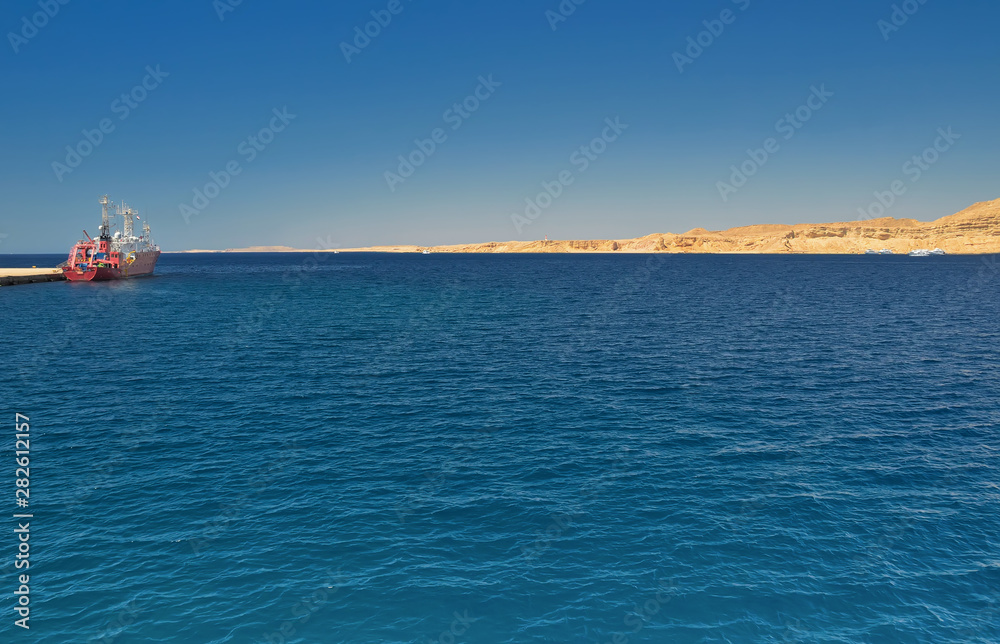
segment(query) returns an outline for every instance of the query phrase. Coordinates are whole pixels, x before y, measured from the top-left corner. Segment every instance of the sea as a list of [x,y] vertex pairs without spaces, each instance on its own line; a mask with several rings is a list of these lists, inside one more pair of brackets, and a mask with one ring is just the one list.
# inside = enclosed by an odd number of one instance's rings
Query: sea
[[[520,644],[1000,642],[1000,263],[996,256],[505,255],[294,254],[164,254],[153,277],[110,283],[52,283],[0,288],[2,344],[4,536],[0,540],[0,642],[186,643]],[[18,413],[30,434],[30,472],[14,472]],[[55,265],[63,256],[6,256],[0,265]],[[30,631],[16,625],[27,596]],[[29,497],[15,493],[27,473]]]

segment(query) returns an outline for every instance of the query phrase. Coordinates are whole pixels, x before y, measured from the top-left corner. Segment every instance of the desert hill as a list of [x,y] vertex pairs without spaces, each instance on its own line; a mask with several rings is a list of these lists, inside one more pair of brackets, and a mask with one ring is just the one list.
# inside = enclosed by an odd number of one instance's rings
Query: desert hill
[[738,227],[723,231],[710,231],[699,228],[680,234],[654,234],[635,239],[621,240],[499,242],[430,248],[435,252],[663,252],[712,253],[861,253],[868,249],[888,248],[899,254],[922,248],[941,248],[952,254],[979,253],[1000,253],[1000,199],[994,201],[978,203],[959,213],[928,222],[888,217],[861,221],[794,225],[764,224]]
[[[888,217],[867,220],[820,224],[764,224],[738,227],[723,231],[713,231],[697,228],[682,234],[658,233],[634,239],[614,240],[548,240],[495,242],[429,247],[406,245],[345,249],[344,252],[418,252],[425,250],[441,253],[572,253],[605,252],[644,253],[655,252],[684,253],[815,253],[838,254],[861,253],[868,249],[888,248],[899,254],[918,249],[942,248],[950,254],[1000,253],[1000,199],[976,204],[958,213],[930,222]],[[238,250],[242,252],[292,250],[285,247],[256,247]]]

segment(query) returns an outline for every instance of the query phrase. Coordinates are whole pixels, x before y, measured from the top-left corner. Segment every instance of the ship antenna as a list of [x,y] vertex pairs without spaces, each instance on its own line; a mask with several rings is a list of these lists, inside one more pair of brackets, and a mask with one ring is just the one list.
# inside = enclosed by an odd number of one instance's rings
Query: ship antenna
[[102,206],[102,213],[101,238],[110,239],[110,229],[108,208],[110,201],[108,195],[105,195],[100,198],[99,202]]

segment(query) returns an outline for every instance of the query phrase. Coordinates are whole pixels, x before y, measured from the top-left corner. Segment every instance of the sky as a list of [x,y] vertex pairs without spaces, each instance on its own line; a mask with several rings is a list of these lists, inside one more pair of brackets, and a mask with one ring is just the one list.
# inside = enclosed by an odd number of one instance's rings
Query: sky
[[93,235],[100,219],[99,195],[127,201],[148,218],[162,250],[219,249],[261,245],[323,248],[397,244],[429,245],[527,239],[606,239],[754,224],[847,221],[884,215],[930,221],[1000,195],[997,168],[1000,42],[995,36],[1000,7],[994,0],[843,0],[839,2],[732,0],[673,2],[634,0],[512,0],[505,2],[418,0],[315,1],[183,0],[172,2],[6,0],[0,9],[0,117],[0,253],[66,252],[86,228]]

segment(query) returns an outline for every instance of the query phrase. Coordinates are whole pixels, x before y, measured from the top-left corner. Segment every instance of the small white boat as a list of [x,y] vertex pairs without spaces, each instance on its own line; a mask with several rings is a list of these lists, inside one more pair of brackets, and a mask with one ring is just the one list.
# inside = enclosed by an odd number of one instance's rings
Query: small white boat
[[895,253],[890,249],[886,249],[884,248],[879,251],[880,256],[881,255],[892,255]]
[[939,248],[935,248],[929,252],[930,255],[937,256],[945,255],[948,254],[944,250]]
[[866,249],[863,254],[868,255],[877,255],[880,253],[879,252],[873,249]]
[[930,250],[922,249],[918,249],[911,251],[907,254],[912,257],[928,257],[932,254]]
[[426,249],[425,248],[422,252],[423,255],[427,255],[431,254],[431,251]]

